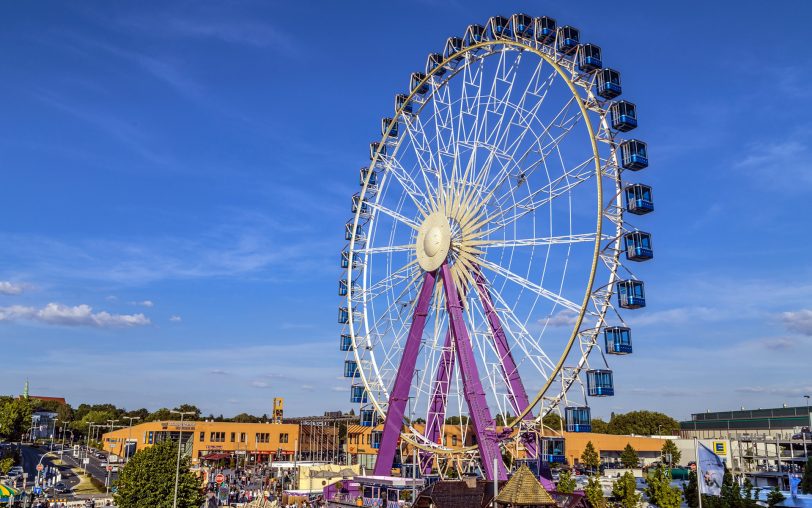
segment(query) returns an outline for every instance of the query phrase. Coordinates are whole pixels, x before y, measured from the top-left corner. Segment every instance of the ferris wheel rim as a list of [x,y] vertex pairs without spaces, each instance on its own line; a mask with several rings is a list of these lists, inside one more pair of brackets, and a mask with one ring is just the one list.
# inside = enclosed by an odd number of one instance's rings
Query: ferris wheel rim
[[[496,51],[504,51],[510,47],[532,53],[550,65],[567,86],[578,106],[590,139],[596,184],[597,204],[597,223],[593,245],[591,266],[583,298],[571,333],[564,350],[554,368],[547,377],[545,384],[535,395],[528,406],[510,422],[506,422],[505,427],[517,428],[527,415],[539,406],[553,383],[557,379],[579,336],[590,301],[594,293],[595,278],[601,255],[602,230],[604,217],[603,192],[603,173],[597,137],[585,99],[577,89],[584,87],[575,83],[569,74],[569,70],[561,67],[555,59],[532,45],[519,41],[507,39],[496,39],[473,44],[446,58],[426,75],[418,86],[426,85],[437,72],[451,62],[479,49],[495,46],[502,46]],[[476,449],[477,446],[449,449],[439,445],[429,446],[418,442],[414,438],[419,435],[409,423],[409,428],[413,432],[402,432],[402,438],[419,449],[441,454],[455,454]],[[379,159],[388,134],[394,127],[404,113],[401,107],[396,113],[387,127],[369,166],[373,168]],[[350,332],[355,360],[360,365],[362,361],[359,351],[358,336],[352,318],[348,324]],[[361,217],[361,211],[357,209],[353,219],[353,232],[349,247],[350,257],[356,252],[356,235]],[[370,390],[370,403],[379,415],[386,415],[380,403]],[[372,386],[364,369],[359,369],[361,381],[367,390]],[[359,199],[363,199],[368,188],[370,175],[366,176]],[[410,103],[418,93],[416,86],[407,96],[405,103]],[[347,298],[347,311],[352,313],[355,303],[349,294]],[[347,270],[348,280],[352,279],[353,269],[351,263]],[[539,420],[545,415],[539,414]],[[380,373],[375,373],[380,380]],[[555,408],[550,406],[548,412]]]

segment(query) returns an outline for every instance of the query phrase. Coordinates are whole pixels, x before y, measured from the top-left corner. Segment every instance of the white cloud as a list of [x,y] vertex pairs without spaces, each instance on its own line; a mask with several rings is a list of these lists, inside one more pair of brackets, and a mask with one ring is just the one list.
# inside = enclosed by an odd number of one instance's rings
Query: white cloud
[[177,315],[172,315],[169,319],[170,322],[181,322],[182,320],[181,316]]
[[23,285],[7,281],[0,281],[0,294],[7,295],[18,295],[20,294],[25,290]]
[[18,305],[6,307],[0,307],[0,322],[31,321],[52,325],[77,326],[85,326],[102,328],[111,327],[127,327],[148,325],[151,321],[143,314],[113,314],[103,311],[94,313],[91,306],[84,304],[73,306],[68,306],[57,303],[48,303],[45,307],[39,308]]
[[802,309],[802,310],[791,312],[785,312],[781,314],[781,319],[788,330],[800,333],[807,336],[812,336],[812,310],[808,309]]
[[228,372],[222,369],[214,369],[210,371],[209,370],[209,374],[216,375],[228,375]]
[[270,386],[268,382],[260,380],[254,380],[250,383],[252,387],[261,388],[267,388]]
[[144,301],[136,302],[132,302],[136,305],[141,306],[148,308],[150,308],[154,307],[154,302],[150,300],[142,300]]
[[547,321],[548,326],[555,327],[561,327],[574,326],[577,320],[577,314],[567,310],[558,313],[554,315],[549,317]]

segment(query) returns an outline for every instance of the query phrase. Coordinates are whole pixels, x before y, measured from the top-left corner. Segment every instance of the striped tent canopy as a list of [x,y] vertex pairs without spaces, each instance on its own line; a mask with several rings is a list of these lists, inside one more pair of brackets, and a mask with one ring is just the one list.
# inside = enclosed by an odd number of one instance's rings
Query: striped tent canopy
[[11,495],[15,496],[19,493],[17,490],[10,487],[1,483],[0,484],[0,500],[7,500]]

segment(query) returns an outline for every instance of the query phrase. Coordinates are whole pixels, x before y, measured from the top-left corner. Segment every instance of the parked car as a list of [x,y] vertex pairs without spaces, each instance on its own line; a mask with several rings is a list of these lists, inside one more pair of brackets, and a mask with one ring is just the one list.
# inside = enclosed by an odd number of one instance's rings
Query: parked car
[[54,491],[57,493],[62,494],[68,493],[72,490],[69,486],[62,482],[58,482],[54,487]]
[[104,453],[100,452],[99,451],[96,455],[97,458],[101,460],[106,459],[106,455]]

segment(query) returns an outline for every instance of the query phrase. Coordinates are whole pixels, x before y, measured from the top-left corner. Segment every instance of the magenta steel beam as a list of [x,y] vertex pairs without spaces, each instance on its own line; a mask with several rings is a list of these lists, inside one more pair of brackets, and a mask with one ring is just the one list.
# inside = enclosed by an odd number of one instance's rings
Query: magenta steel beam
[[[445,418],[447,400],[451,379],[453,374],[455,358],[451,346],[452,336],[451,327],[448,328],[433,387],[431,403],[428,410],[424,435],[430,442],[441,444],[442,430]],[[433,458],[431,453],[422,450],[420,455],[421,471],[425,474],[431,473]]]
[[437,276],[437,271],[425,273],[422,285],[412,319],[403,353],[393,387],[390,393],[387,412],[373,475],[390,476],[404,420],[404,414],[409,395],[426,320]]
[[[529,399],[503,329],[498,315],[492,301],[488,287],[487,280],[478,268],[473,273],[479,297],[484,307],[486,318],[490,327],[497,352],[500,358],[500,370],[503,378],[509,389],[509,401],[517,415],[530,405]],[[537,457],[537,446],[535,438],[532,434],[520,436],[529,457]],[[534,419],[532,412],[528,412],[524,419],[530,421]]]
[[479,376],[475,357],[473,351],[471,341],[464,322],[462,306],[449,266],[446,261],[440,268],[449,316],[449,321],[452,332],[463,385],[463,390],[479,448],[482,468],[487,480],[507,480],[507,472],[501,456],[495,424],[487,404],[487,399]]

